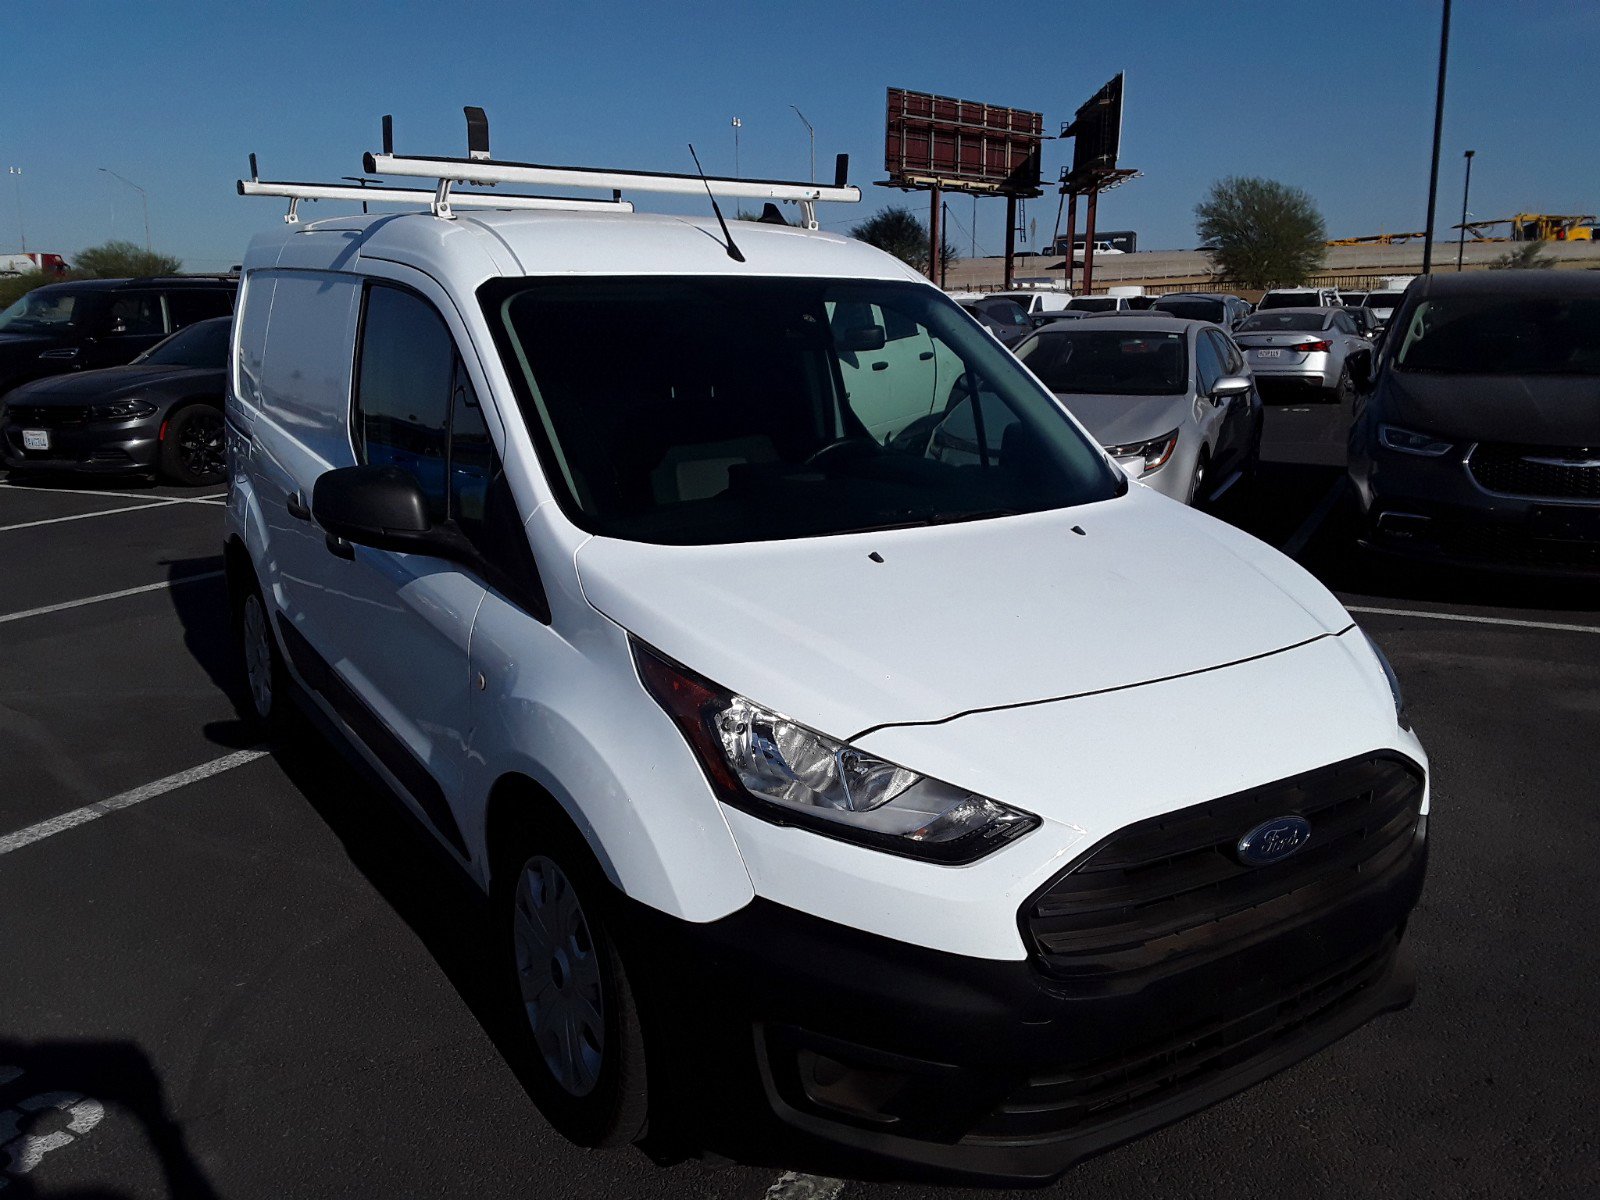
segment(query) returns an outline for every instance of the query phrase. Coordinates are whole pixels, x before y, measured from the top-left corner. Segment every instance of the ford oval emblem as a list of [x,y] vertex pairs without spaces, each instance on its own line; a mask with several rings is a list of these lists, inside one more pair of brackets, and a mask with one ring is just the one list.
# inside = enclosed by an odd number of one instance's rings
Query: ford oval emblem
[[1243,835],[1237,843],[1236,851],[1240,861],[1249,866],[1266,866],[1283,860],[1302,849],[1310,840],[1312,831],[1310,823],[1299,816],[1285,815],[1264,822]]

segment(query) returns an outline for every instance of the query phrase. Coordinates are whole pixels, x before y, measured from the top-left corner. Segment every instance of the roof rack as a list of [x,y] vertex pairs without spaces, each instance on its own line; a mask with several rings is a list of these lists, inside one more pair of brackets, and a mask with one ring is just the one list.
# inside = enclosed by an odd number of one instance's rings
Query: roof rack
[[[290,202],[285,221],[296,224],[298,201],[332,199],[402,203],[426,199],[433,216],[453,220],[453,205],[509,209],[567,209],[633,212],[633,204],[620,198],[623,190],[695,196],[707,192],[737,198],[799,203],[805,228],[818,229],[814,207],[816,201],[859,203],[861,191],[847,183],[848,155],[838,155],[833,185],[775,180],[741,179],[684,174],[559,166],[496,160],[489,157],[487,119],[481,107],[466,106],[469,157],[398,156],[394,154],[392,116],[383,116],[383,152],[364,154],[363,166],[367,174],[433,179],[433,189],[264,181],[259,179],[255,155],[250,155],[251,179],[237,181],[238,194],[284,197]],[[458,183],[490,188],[502,183],[611,191],[611,199],[452,191]]]

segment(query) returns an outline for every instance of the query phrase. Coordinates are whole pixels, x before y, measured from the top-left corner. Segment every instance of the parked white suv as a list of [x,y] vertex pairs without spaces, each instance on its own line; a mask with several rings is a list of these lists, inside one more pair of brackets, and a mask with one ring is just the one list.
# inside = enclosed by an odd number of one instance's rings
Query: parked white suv
[[1321,308],[1342,306],[1343,302],[1338,289],[1328,288],[1295,287],[1268,290],[1256,306],[1258,311],[1278,308],[1301,307]]
[[[1426,761],[1383,658],[1334,597],[1290,560],[1236,529],[1133,485],[1039,381],[945,296],[897,260],[854,239],[789,227],[601,211],[464,212],[338,217],[257,237],[245,257],[227,401],[229,484],[225,556],[252,705],[269,722],[297,703],[367,762],[490,897],[495,938],[527,1024],[526,1075],[551,1122],[579,1142],[614,1145],[716,1108],[777,1133],[968,1180],[1040,1183],[1082,1158],[1263,1079],[1412,996],[1401,937],[1425,871]],[[461,159],[451,170],[515,183],[514,165]]]

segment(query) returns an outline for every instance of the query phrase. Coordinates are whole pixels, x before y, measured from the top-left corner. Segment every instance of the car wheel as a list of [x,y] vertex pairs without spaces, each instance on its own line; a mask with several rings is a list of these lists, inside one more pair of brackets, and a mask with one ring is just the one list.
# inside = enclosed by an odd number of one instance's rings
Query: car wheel
[[274,731],[282,727],[285,715],[292,705],[287,674],[274,636],[265,602],[259,589],[253,585],[240,602],[235,616],[236,636],[240,650],[250,715],[266,730]]
[[177,411],[169,417],[161,448],[161,474],[170,481],[187,486],[199,486],[217,483],[225,478],[224,418],[221,410],[208,404],[192,404]]
[[1342,368],[1332,394],[1332,399],[1342,405],[1349,404],[1353,405],[1355,397],[1354,383],[1348,361]]
[[1204,504],[1206,496],[1206,482],[1209,471],[1209,451],[1203,448],[1200,452],[1190,481],[1186,503],[1193,507],[1199,507]]
[[523,1023],[527,1083],[545,1117],[568,1139],[582,1146],[626,1146],[644,1135],[648,1111],[647,1067],[643,1032],[627,970],[608,923],[613,919],[611,889],[585,847],[544,827],[528,844],[533,850],[510,857],[516,865],[501,898],[503,922]]

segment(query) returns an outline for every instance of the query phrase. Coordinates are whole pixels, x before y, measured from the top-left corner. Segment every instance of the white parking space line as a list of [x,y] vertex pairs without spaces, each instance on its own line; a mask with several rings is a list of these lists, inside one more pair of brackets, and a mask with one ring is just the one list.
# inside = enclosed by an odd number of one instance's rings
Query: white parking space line
[[1333,510],[1343,495],[1348,480],[1347,476],[1341,475],[1318,504],[1291,536],[1279,549],[1286,556],[1297,559],[1306,546]]
[[116,599],[222,577],[225,573],[221,570],[186,576],[178,579],[155,583],[13,613],[0,615],[0,624],[49,614]]
[[163,496],[151,493],[134,493],[96,489],[75,489],[71,488],[27,486],[8,482],[0,482],[0,489],[16,490],[35,495],[66,494],[169,501],[175,503],[208,504],[220,504],[226,501],[225,494],[209,496]]
[[4,532],[30,528],[62,522],[73,521],[156,508],[162,508],[178,503],[174,498],[154,499],[148,503],[72,515],[28,521],[0,527],[0,532]]
[[1394,609],[1381,607],[1346,605],[1347,611],[1353,613],[1429,619],[1444,621],[1555,631],[1600,634],[1600,625],[1589,625],[1447,613],[1433,611]]
[[792,1171],[784,1171],[766,1191],[766,1200],[837,1200],[845,1186],[845,1181],[827,1177],[814,1176]]
[[249,763],[267,755],[267,750],[249,749],[234,752],[205,764],[185,770],[103,800],[40,822],[0,838],[0,855],[4,855],[31,844],[141,802]]

